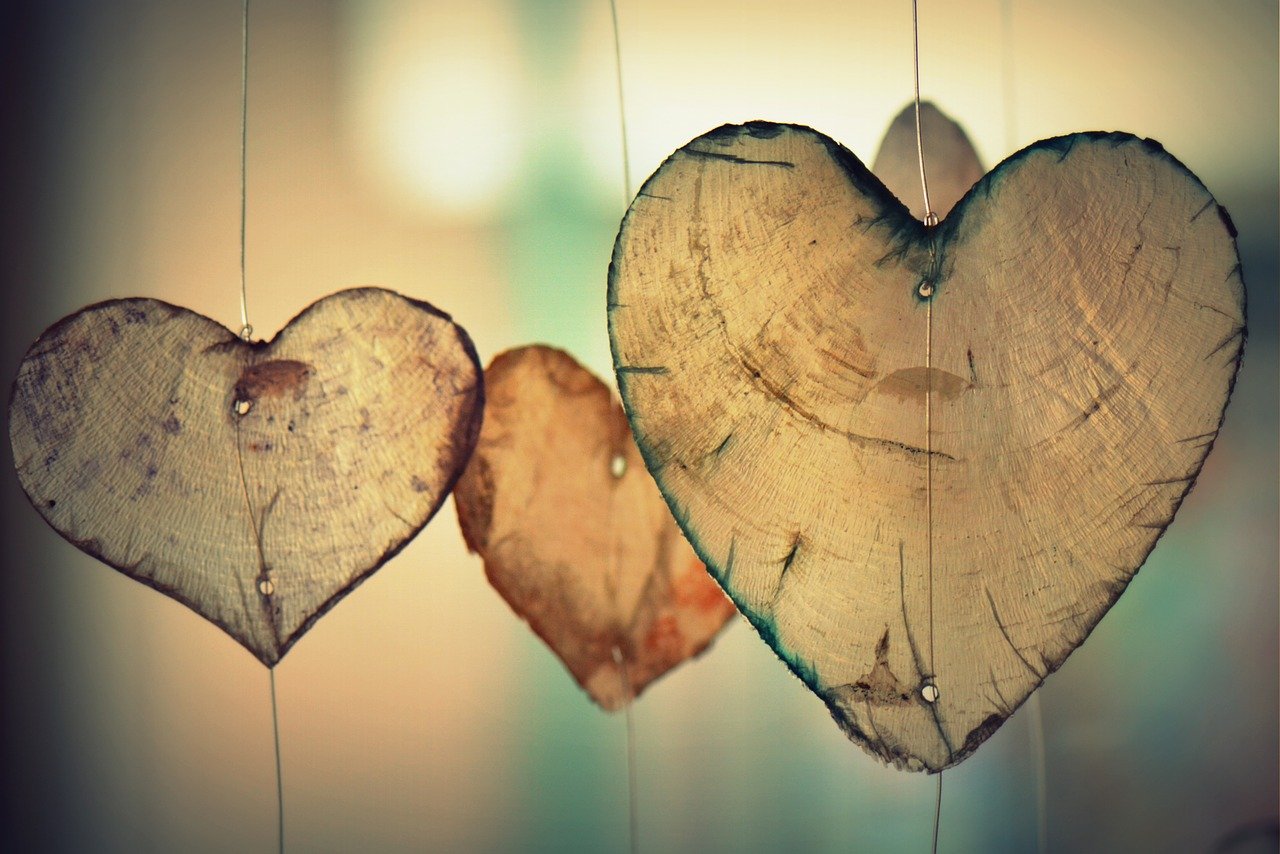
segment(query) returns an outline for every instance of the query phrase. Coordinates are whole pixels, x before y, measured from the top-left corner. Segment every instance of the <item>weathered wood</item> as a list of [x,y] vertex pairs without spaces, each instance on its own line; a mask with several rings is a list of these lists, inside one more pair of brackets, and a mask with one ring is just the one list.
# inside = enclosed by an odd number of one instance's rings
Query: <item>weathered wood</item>
[[775,651],[825,703],[852,740],[898,767],[936,771],[967,757],[1081,643],[1141,566],[1197,475],[1221,422],[1245,340],[1244,295],[1231,221],[1196,178],[1155,143],[1120,134],[1079,134],[1035,143],[990,172],[940,226],[926,230],[846,149],[807,127],[755,123],[716,129],[676,152],[643,186],[621,227],[610,275],[610,330],[619,387],[645,461],[696,551]]
[[497,591],[550,647],[594,701],[607,711],[622,708],[665,672],[703,651],[736,611],[686,543],[641,460],[623,412],[606,385],[561,350],[532,345],[498,355],[486,371],[487,408],[479,445],[454,493],[459,519],[468,546],[483,557],[486,574]]
[[226,631],[269,667],[274,666],[314,621],[406,544],[430,519],[454,485],[478,436],[483,407],[480,365],[466,331],[430,305],[368,287],[334,294],[305,309],[269,343],[240,341],[231,331],[191,311],[150,299],[115,300],[89,307],[55,324],[35,342],[19,368],[10,403],[10,436],[20,483],[35,507],[54,529],[85,552],[185,604]]
[[[963,128],[930,102],[922,102],[920,106],[921,140],[923,144],[931,202],[935,215],[940,219],[944,218],[966,193],[982,178],[984,171],[977,154]],[[920,175],[914,103],[909,103],[892,121],[873,161],[872,171],[888,190],[908,208],[915,219],[923,220],[925,215]]]

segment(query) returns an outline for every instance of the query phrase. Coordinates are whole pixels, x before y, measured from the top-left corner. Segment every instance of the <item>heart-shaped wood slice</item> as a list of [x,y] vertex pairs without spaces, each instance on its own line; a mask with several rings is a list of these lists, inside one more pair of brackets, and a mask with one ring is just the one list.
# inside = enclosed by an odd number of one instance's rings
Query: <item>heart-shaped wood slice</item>
[[827,705],[846,733],[868,751],[903,768],[939,770],[968,756],[1082,642],[1143,562],[1195,479],[1219,427],[1244,343],[1243,290],[1231,223],[1199,181],[1155,143],[1120,134],[1079,134],[1033,144],[986,175],[937,228],[925,229],[848,150],[807,127],[754,123],[715,130],[676,152],[644,185],[621,226],[610,274],[610,330],[619,387],[645,461],[698,554],[771,646]]
[[624,707],[650,683],[680,663],[701,653],[736,612],[684,539],[639,456],[624,413],[605,384],[561,350],[537,345],[505,352],[495,358],[485,373],[487,404],[480,442],[454,494],[459,520],[468,546],[482,556],[489,582],[564,663],[575,679],[602,708],[611,711]]
[[226,631],[270,668],[320,616],[405,545],[435,513],[463,469],[479,433],[484,397],[479,362],[466,332],[434,307],[376,288],[345,290],[310,305],[270,342],[247,343],[209,318],[153,299],[125,299],[93,305],[55,324],[36,341],[20,366],[10,401],[10,436],[19,479],[33,505],[54,529],[84,551],[185,604]]

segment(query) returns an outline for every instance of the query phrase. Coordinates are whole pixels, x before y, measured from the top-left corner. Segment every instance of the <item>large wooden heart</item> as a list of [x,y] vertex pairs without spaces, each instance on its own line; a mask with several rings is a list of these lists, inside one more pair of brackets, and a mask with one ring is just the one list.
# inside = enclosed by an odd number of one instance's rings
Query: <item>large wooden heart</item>
[[480,365],[465,331],[432,306],[369,287],[337,293],[309,306],[270,342],[248,343],[202,315],[152,299],[115,300],[90,307],[55,324],[36,341],[21,364],[10,401],[10,436],[20,483],[40,514],[73,545],[181,602],[222,628],[268,666],[276,664],[313,622],[408,542],[435,513],[463,469],[478,435],[483,407]]
[[620,709],[666,671],[702,652],[736,612],[681,535],[652,479],[645,471],[625,417],[606,385],[565,353],[545,346],[530,346],[499,354],[486,371],[487,410],[479,444],[454,494],[460,523],[468,545],[482,556],[490,583],[557,655],[588,694],[605,710]]
[[1135,574],[1186,495],[1218,431],[1244,341],[1243,290],[1231,223],[1200,182],[1156,144],[1121,134],[1080,134],[1036,143],[987,174],[937,228],[925,228],[842,146],[806,127],[753,123],[719,128],[677,151],[643,186],[620,229],[610,275],[609,318],[618,385],[645,461],[698,554],[775,651],[824,702],[849,736],[873,754],[904,768],[938,770],[967,757],[1079,645]]

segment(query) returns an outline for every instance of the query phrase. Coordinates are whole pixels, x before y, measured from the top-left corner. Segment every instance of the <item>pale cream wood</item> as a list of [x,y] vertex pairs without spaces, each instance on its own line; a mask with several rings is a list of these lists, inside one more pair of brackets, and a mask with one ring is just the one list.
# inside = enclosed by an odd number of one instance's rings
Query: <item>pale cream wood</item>
[[[1085,637],[1133,577],[1187,493],[1216,435],[1244,345],[1243,290],[1231,222],[1198,180],[1156,144],[1121,134],[1080,134],[1037,143],[1006,161],[936,228],[927,230],[847,151],[812,129],[759,122],[713,130],[675,153],[645,184],[623,222],[611,267],[608,317],[619,386],[646,463],[698,553],[775,651],[824,701],[851,739],[900,768],[939,770],[968,756]],[[927,517],[932,477],[932,561]],[[937,685],[937,703],[924,699],[929,683]]]

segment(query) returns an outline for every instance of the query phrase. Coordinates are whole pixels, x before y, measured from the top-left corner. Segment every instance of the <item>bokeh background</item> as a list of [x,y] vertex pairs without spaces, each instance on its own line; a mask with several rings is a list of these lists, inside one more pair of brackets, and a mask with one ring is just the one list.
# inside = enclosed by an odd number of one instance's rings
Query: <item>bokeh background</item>
[[[1277,804],[1277,79],[1277,4],[1260,0],[923,1],[920,26],[922,91],[965,125],[988,166],[1035,139],[1078,130],[1125,130],[1157,139],[1201,177],[1236,220],[1249,297],[1249,345],[1225,426],[1198,484],[1130,590],[1042,692],[1052,851],[1208,851],[1241,830],[1265,851]],[[564,347],[608,377],[604,274],[624,202],[612,29],[606,0],[473,0],[466,2],[254,0],[251,27],[247,251],[251,323],[268,337],[313,299],[350,285],[379,284],[444,307],[469,329],[485,362],[503,348],[540,340]],[[479,561],[465,552],[451,502],[412,545],[318,623],[277,668],[288,845],[294,851],[626,851],[627,787],[624,720],[601,713],[485,582]],[[141,294],[183,304],[236,328],[238,324],[240,4],[234,0],[49,0],[0,6],[2,372],[7,379],[42,328],[91,301]],[[0,676],[4,846],[10,850],[179,851],[272,850],[275,845],[275,779],[267,672],[235,642],[181,606],[83,556],[45,526],[20,493],[6,441],[0,481],[6,562],[0,580]],[[927,851],[935,779],[885,769],[854,746],[744,622],[736,621],[707,655],[659,681],[636,706],[640,843],[644,851]],[[811,124],[867,159],[912,88],[910,3],[620,0],[621,44],[635,185],[673,149],[720,123],[760,118]],[[943,851],[1034,850],[1037,790],[1026,709],[945,779]]]

